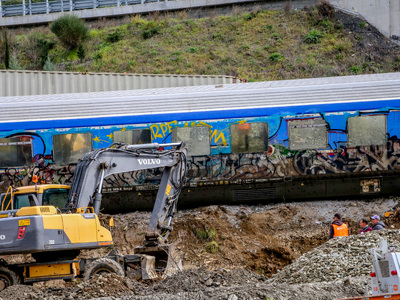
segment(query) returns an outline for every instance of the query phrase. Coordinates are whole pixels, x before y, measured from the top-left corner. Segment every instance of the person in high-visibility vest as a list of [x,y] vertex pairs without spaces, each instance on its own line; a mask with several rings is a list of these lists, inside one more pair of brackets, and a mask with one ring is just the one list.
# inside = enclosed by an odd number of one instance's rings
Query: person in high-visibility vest
[[334,216],[334,220],[330,226],[330,234],[329,239],[330,239],[338,237],[349,236],[349,231],[347,225],[342,222],[341,218],[342,218],[340,214],[338,213],[337,212]]

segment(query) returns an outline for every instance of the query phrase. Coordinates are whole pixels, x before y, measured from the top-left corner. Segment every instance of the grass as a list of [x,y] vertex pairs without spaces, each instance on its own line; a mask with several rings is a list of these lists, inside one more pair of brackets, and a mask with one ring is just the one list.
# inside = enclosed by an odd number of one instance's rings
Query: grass
[[[30,69],[40,69],[43,65],[38,64],[41,51],[33,46],[31,36],[40,35],[40,39],[49,42],[48,56],[58,70],[73,71],[133,73],[231,75],[251,81],[257,81],[312,77],[346,75],[374,72],[396,72],[400,64],[391,56],[377,56],[358,49],[359,37],[354,37],[334,19],[321,18],[316,8],[311,9],[286,12],[257,10],[250,12],[196,19],[190,18],[183,12],[172,18],[167,15],[157,14],[153,16],[125,18],[122,24],[101,23],[93,24],[89,34],[90,38],[80,51],[84,53],[84,58],[78,57],[77,53],[64,49],[47,27],[34,28],[29,31],[17,32],[11,39],[11,54],[16,57],[15,65]],[[3,59],[4,54],[0,50],[0,68],[4,68]]]
[[198,238],[202,240],[214,240],[216,237],[216,230],[214,229],[195,229],[195,233]]

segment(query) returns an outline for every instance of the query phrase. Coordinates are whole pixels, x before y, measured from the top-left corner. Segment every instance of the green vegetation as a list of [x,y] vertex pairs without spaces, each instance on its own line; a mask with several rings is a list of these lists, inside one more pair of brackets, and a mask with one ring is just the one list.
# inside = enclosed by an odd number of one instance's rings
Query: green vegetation
[[77,49],[80,44],[85,41],[88,37],[88,29],[83,20],[75,16],[71,15],[65,15],[52,22],[50,29],[56,36],[65,48],[70,50]]
[[219,248],[219,246],[217,242],[216,241],[212,241],[206,245],[206,249],[209,253],[213,254],[217,252]]
[[210,241],[204,245],[205,251],[206,251],[212,254],[216,253],[219,249],[219,245],[218,244],[215,240],[217,236],[216,231],[215,229],[209,228],[202,229],[194,228],[193,231],[195,233],[196,237],[202,241]]
[[196,235],[199,239],[204,240],[214,240],[216,236],[216,232],[215,229],[203,229],[205,230],[200,229],[196,229],[195,232]]
[[[121,20],[98,21],[90,24],[90,31],[84,22],[75,18],[60,18],[47,27],[38,27],[28,30],[15,30],[8,40],[9,47],[8,60],[6,58],[4,37],[0,39],[0,68],[5,68],[5,62],[10,62],[10,58],[15,56],[19,65],[29,69],[42,69],[48,60],[60,71],[177,74],[230,75],[253,81],[344,75],[398,71],[400,67],[400,54],[393,50],[389,53],[371,53],[359,44],[367,42],[366,37],[356,33],[349,33],[334,16],[334,12],[328,4],[322,4],[313,8],[295,11],[271,11],[259,10],[222,16],[203,18],[189,18],[183,11],[175,16],[158,14],[128,18]],[[355,23],[359,29],[367,25]],[[377,45],[369,49],[377,49],[381,45]]]
[[316,44],[321,42],[322,34],[319,30],[312,30],[308,32],[304,39],[305,42],[308,43],[312,44]]

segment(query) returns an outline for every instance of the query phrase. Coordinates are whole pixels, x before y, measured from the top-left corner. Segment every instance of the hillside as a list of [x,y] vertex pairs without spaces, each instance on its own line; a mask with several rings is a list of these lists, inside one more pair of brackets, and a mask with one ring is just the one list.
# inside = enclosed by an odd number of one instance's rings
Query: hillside
[[[236,76],[250,81],[254,81],[346,75],[398,71],[400,64],[400,50],[370,25],[361,19],[338,12],[333,12],[329,7],[323,6],[294,11],[288,8],[284,11],[266,11],[256,7],[233,8],[230,14],[203,18],[191,18],[187,12],[179,12],[174,15],[158,14],[87,23],[90,28],[90,39],[84,43],[83,49],[68,51],[64,48],[47,26],[43,27],[13,29],[9,39],[11,56],[12,68],[37,69],[42,69],[46,59],[50,58],[52,67],[59,71],[178,74],[206,74],[213,75],[222,74]],[[4,53],[0,53],[0,68],[4,68]]]

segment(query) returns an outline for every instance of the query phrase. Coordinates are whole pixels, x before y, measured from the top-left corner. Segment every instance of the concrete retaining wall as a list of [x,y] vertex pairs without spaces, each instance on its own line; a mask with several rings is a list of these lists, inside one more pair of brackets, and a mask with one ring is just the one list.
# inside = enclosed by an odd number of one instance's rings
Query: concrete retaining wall
[[[313,6],[318,0],[266,0],[262,1],[248,0],[175,0],[169,1],[147,3],[116,7],[111,7],[91,9],[71,11],[72,14],[80,18],[87,19],[105,17],[114,17],[126,15],[147,13],[159,11],[171,11],[189,9],[210,8],[223,7],[235,5],[242,5],[251,4],[258,5],[264,9],[274,10],[278,10],[282,9],[286,3],[290,2],[292,9],[300,9],[305,7],[303,6]],[[0,18],[0,27],[1,27],[36,24],[45,24],[53,21],[65,14],[69,14],[71,12],[59,12],[61,13],[56,13],[29,15],[22,16],[6,17]]]
[[383,34],[387,37],[397,42],[400,37],[400,0],[329,0],[331,4],[339,8],[359,14],[375,27]]

